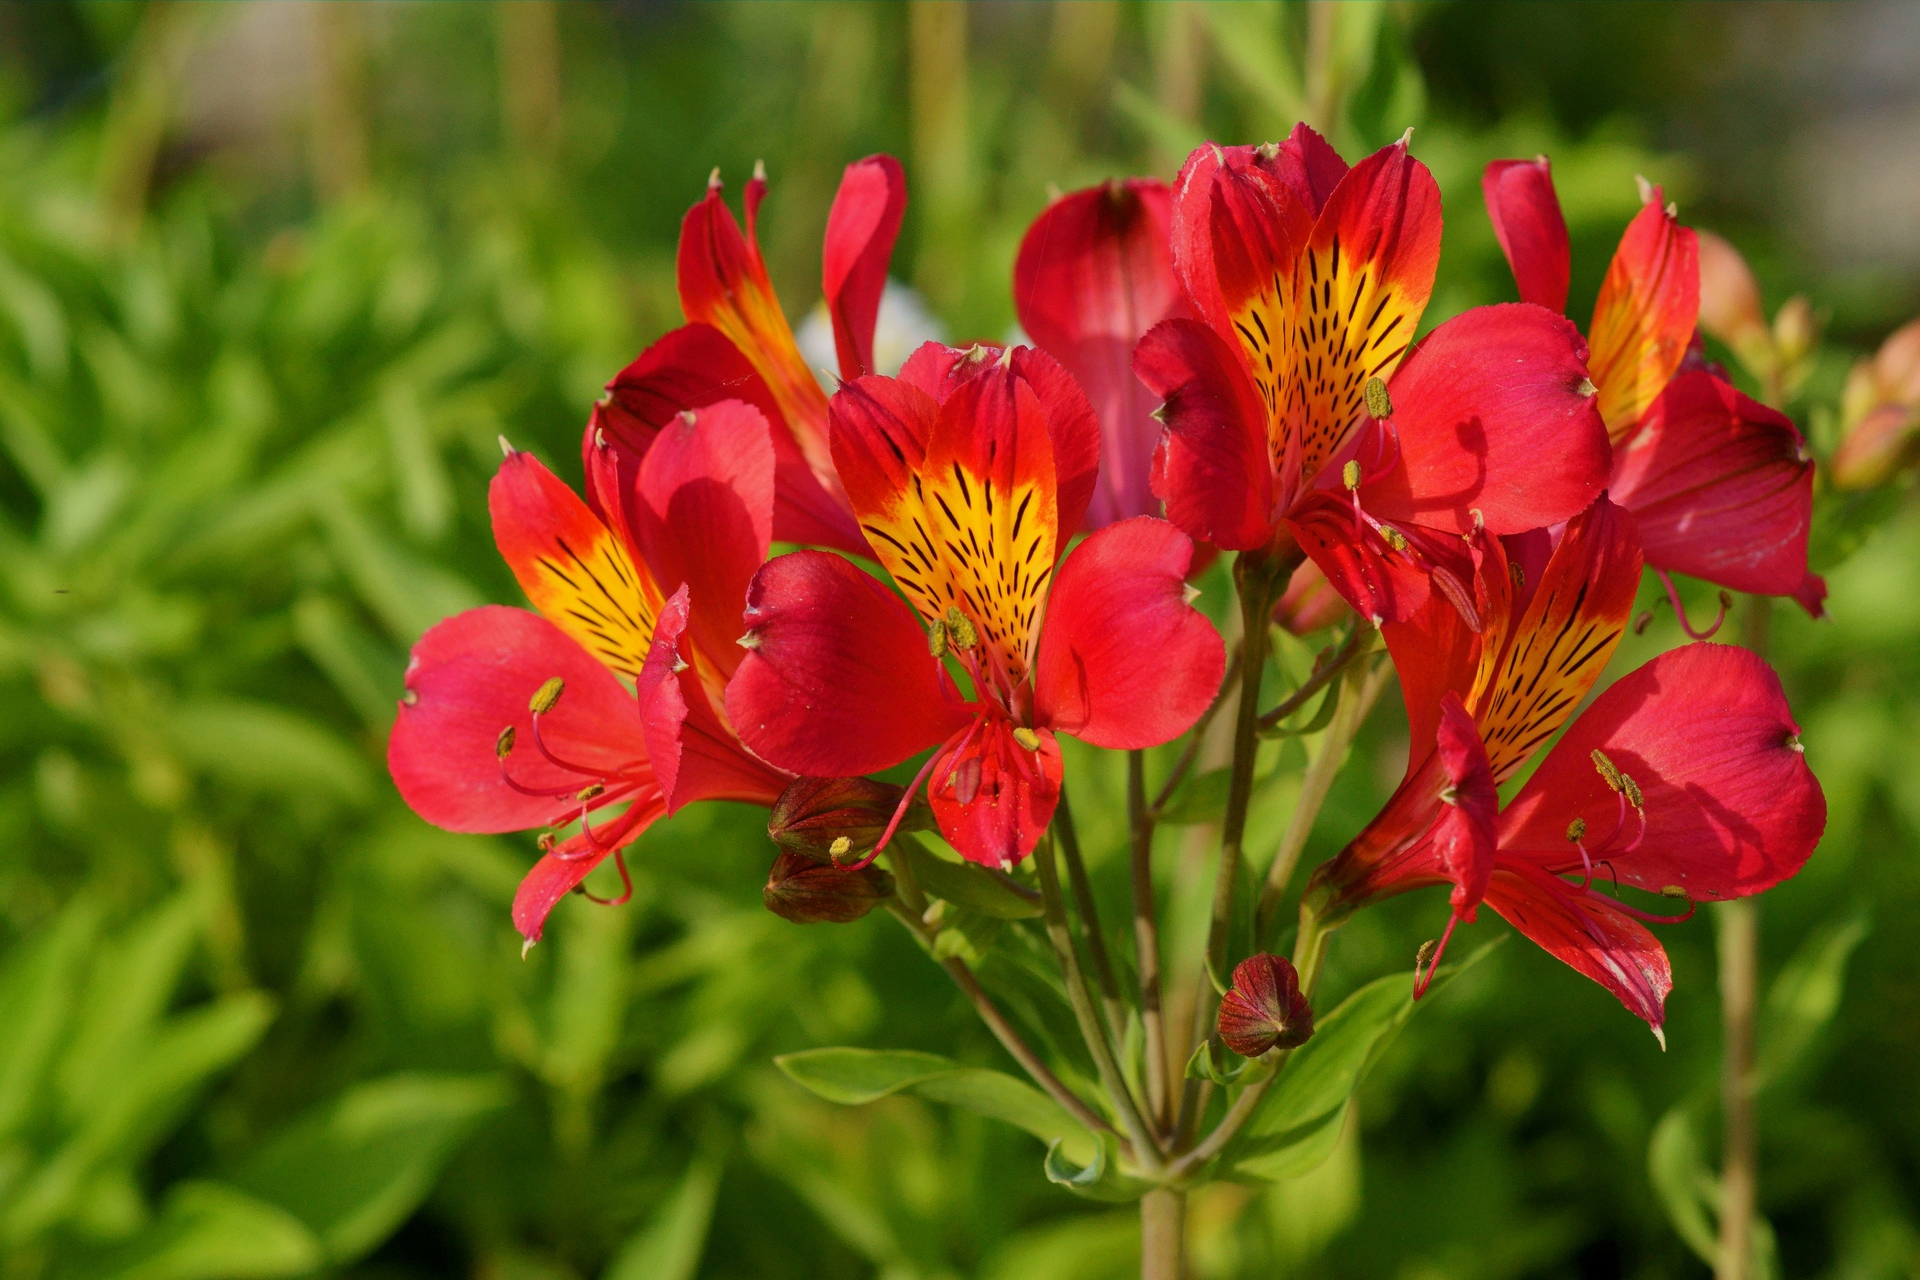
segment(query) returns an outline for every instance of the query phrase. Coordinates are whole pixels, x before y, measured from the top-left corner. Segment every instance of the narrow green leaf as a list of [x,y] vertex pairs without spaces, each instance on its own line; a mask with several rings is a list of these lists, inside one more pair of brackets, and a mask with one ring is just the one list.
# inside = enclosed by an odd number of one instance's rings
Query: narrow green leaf
[[43,1078],[72,1016],[83,966],[98,926],[98,912],[90,896],[77,895],[37,941],[10,950],[0,974],[0,1026],[7,1030],[0,1038],[0,1140],[9,1137],[32,1115]]
[[1683,1104],[1668,1111],[1655,1128],[1648,1144],[1648,1169],[1651,1185],[1660,1199],[1677,1234],[1707,1266],[1715,1266],[1718,1255],[1717,1231],[1708,1203],[1718,1199],[1718,1181],[1707,1166],[1699,1146],[1690,1109]]
[[603,1276],[603,1280],[691,1280],[698,1269],[705,1246],[722,1169],[722,1160],[712,1151],[699,1155],[657,1214],[623,1246]]
[[1837,1011],[1844,991],[1846,968],[1851,955],[1870,931],[1871,921],[1864,907],[1815,929],[1782,969],[1767,993],[1764,1016],[1760,1019],[1756,1087],[1764,1088],[1790,1076],[1805,1062],[1820,1033]]
[[159,1218],[132,1240],[61,1271],[62,1280],[263,1280],[309,1274],[325,1262],[318,1242],[300,1221],[278,1208],[217,1182],[198,1181],[179,1184],[173,1189]]
[[958,906],[999,919],[1019,919],[1039,917],[1044,911],[1037,898],[1029,898],[985,868],[971,863],[957,863],[941,858],[911,838],[897,838],[893,847],[903,849],[916,879],[928,894]]
[[1112,1135],[1100,1135],[1091,1157],[1083,1164],[1077,1164],[1066,1154],[1063,1143],[1055,1142],[1050,1146],[1043,1164],[1043,1174],[1052,1182],[1083,1198],[1107,1202],[1134,1202],[1152,1188],[1152,1184],[1122,1173],[1119,1167],[1117,1142]]

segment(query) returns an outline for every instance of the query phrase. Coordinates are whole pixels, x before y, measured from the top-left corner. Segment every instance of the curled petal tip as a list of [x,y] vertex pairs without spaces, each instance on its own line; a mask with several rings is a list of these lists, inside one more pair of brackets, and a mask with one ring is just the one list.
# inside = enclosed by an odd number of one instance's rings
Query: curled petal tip
[[1395,145],[1404,149],[1410,147],[1411,139],[1414,132],[1414,128],[1409,126]]
[[716,192],[722,189],[723,185],[720,174],[721,172],[719,166],[715,166],[711,172],[707,184],[709,192]]
[[1667,1051],[1667,1041],[1662,1027],[1654,1024],[1651,1028],[1653,1034],[1658,1042],[1663,1053]]
[[536,944],[536,939],[529,937],[522,940],[523,944],[521,952],[521,957],[524,962],[531,950]]
[[764,183],[767,181],[767,172],[763,159],[756,159],[752,176],[753,181]]
[[1635,181],[1639,196],[1643,205],[1652,203],[1655,198],[1655,188],[1643,175],[1635,174]]
[[503,433],[497,437],[499,444],[505,457],[512,458],[515,454],[515,450]]

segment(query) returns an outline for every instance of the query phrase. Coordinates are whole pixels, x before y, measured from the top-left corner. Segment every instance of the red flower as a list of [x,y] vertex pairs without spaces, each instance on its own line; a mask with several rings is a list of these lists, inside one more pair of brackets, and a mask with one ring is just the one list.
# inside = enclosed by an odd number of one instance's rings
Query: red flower
[[[866,377],[847,383],[832,401],[833,457],[874,553],[913,607],[839,555],[807,550],[776,558],[757,573],[748,596],[749,654],[728,688],[727,711],[749,747],[778,766],[808,776],[852,776],[888,769],[933,746],[922,772],[940,831],[965,857],[988,865],[1008,867],[1031,851],[1050,820],[1060,791],[1059,731],[1109,749],[1161,744],[1185,731],[1209,704],[1224,671],[1224,646],[1206,619],[1186,604],[1184,576],[1193,552],[1189,539],[1161,520],[1139,517],[1108,526],[1059,559],[1093,492],[1099,435],[1086,399],[1054,360],[1032,349],[956,351],[929,343],[894,378]],[[963,694],[954,669],[966,675],[972,697]]]
[[510,451],[489,491],[496,543],[538,613],[488,605],[431,627],[414,648],[388,752],[390,771],[405,800],[425,819],[453,831],[494,833],[580,823],[580,831],[564,840],[543,836],[541,859],[523,882],[512,909],[515,926],[534,943],[554,903],[659,818],[698,798],[725,798],[772,804],[788,779],[745,752],[715,707],[740,660],[738,603],[769,546],[775,457],[766,421],[752,406],[729,400],[678,416],[659,432],[639,466],[625,466],[606,445],[587,448],[590,507],[528,452]]
[[1512,539],[1476,538],[1476,593],[1484,630],[1470,633],[1455,610],[1433,601],[1411,620],[1382,629],[1401,677],[1415,747],[1405,780],[1376,819],[1314,877],[1307,894],[1333,920],[1365,902],[1426,885],[1452,884],[1451,931],[1484,901],[1533,941],[1609,989],[1658,1032],[1671,979],[1665,953],[1640,921],[1658,919],[1598,891],[1600,883],[1624,884],[1677,899],[1718,900],[1754,894],[1797,872],[1824,828],[1825,807],[1776,676],[1747,649],[1700,643],[1664,654],[1611,685],[1572,725],[1504,811],[1495,792],[1567,720],[1597,679],[1624,631],[1640,575],[1641,556],[1630,518],[1603,497],[1553,539],[1545,530]]
[[1133,516],[1159,514],[1159,503],[1150,486],[1150,465],[1162,428],[1152,415],[1159,402],[1133,373],[1132,350],[1148,330],[1163,320],[1190,314],[1174,274],[1170,246],[1171,200],[1166,184],[1149,178],[1110,182],[1057,199],[1035,220],[1022,241],[1014,272],[1014,298],[1020,323],[1036,345],[1059,361],[1089,395],[1102,431],[1100,474],[1086,515],[1087,528],[1099,528]]
[[1441,229],[1438,187],[1402,141],[1349,168],[1312,130],[1300,125],[1284,145],[1196,149],[1176,184],[1173,235],[1175,265],[1199,320],[1169,320],[1149,332],[1134,356],[1141,379],[1164,399],[1165,434],[1153,479],[1171,520],[1194,536],[1234,550],[1256,550],[1291,535],[1344,596],[1368,617],[1406,618],[1437,584],[1465,608],[1470,567],[1456,535],[1482,526],[1502,535],[1561,521],[1590,503],[1604,486],[1608,451],[1587,378],[1585,345],[1566,321],[1532,305],[1479,308],[1454,318],[1413,346],[1437,267]]
[[[771,425],[776,464],[774,535],[781,540],[835,546],[865,554],[865,544],[831,463],[826,396],[801,355],[761,258],[756,235],[757,210],[768,189],[765,174],[758,167],[745,192],[745,235],[722,198],[717,169],[704,199],[683,220],[678,255],[678,287],[688,324],[661,337],[612,381],[591,422],[605,440],[635,461],[646,453],[656,433],[679,412],[725,399],[742,399],[760,410]],[[878,154],[848,166],[828,217],[822,263],[823,289],[835,336],[840,377],[849,380],[872,372],[874,331],[888,263],[907,203],[904,173],[893,157]]]
[[[1700,312],[1699,239],[1663,201],[1660,187],[1645,187],[1645,206],[1626,229],[1601,287],[1589,331],[1592,371],[1613,452],[1610,497],[1634,513],[1648,564],[1663,574],[1681,572],[1736,590],[1794,597],[1811,615],[1820,616],[1826,585],[1807,570],[1807,542],[1811,519],[1813,464],[1798,430],[1786,416],[1743,395],[1688,354]],[[1487,166],[1482,181],[1488,211],[1525,301],[1564,311],[1570,262],[1568,235],[1544,156],[1533,161],[1496,161]]]

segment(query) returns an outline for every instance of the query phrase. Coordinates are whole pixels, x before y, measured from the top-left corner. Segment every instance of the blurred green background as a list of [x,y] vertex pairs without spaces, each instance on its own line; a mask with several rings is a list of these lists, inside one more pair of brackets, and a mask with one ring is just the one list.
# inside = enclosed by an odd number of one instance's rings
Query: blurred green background
[[[1071,1199],[1045,1181],[1030,1137],[906,1098],[841,1110],[806,1095],[769,1066],[772,1053],[832,1043],[931,1049],[991,1064],[998,1052],[947,980],[884,913],[845,927],[791,925],[763,910],[764,814],[701,805],[644,838],[626,910],[568,900],[524,962],[506,910],[533,841],[448,836],[412,817],[385,778],[383,745],[409,644],[450,611],[521,596],[492,548],[483,499],[502,433],[577,481],[578,433],[601,384],[678,317],[671,264],[678,221],[717,164],[734,192],[762,157],[773,182],[761,225],[774,278],[796,323],[817,300],[819,236],[841,165],[880,149],[907,163],[912,199],[895,267],[955,340],[1008,334],[1012,253],[1049,192],[1137,171],[1169,176],[1194,142],[1274,139],[1305,115],[1353,158],[1408,128],[1445,193],[1446,249],[1428,322],[1512,293],[1477,191],[1486,159],[1550,151],[1574,236],[1574,316],[1583,320],[1643,173],[1750,255],[1772,306],[1803,291],[1826,316],[1828,340],[1794,411],[1824,452],[1845,368],[1920,305],[1920,9],[1910,5],[1386,4],[1308,13],[1298,4],[221,4],[50,1],[0,4],[0,1157],[0,1277],[177,1280],[339,1274],[537,1280],[721,1277],[1112,1277],[1134,1269],[1135,1215]],[[1506,946],[1424,1009],[1373,1072],[1336,1156],[1310,1176],[1270,1188],[1220,1186],[1194,1198],[1194,1261],[1201,1277],[1687,1277],[1707,1274],[1679,1234],[1715,1149],[1718,1033],[1712,925],[1703,917],[1662,931],[1675,961],[1666,1053],[1604,993],[1529,946]],[[1849,1280],[1920,1275],[1920,861],[1920,510],[1901,496],[1821,497],[1832,622],[1776,611],[1773,644],[1833,814],[1814,862],[1761,904],[1766,981],[1762,1202],[1784,1274]],[[1405,756],[1404,721],[1390,693],[1317,823],[1308,862],[1334,852],[1388,791]],[[1335,944],[1329,998],[1397,967],[1445,920],[1436,894],[1367,912]],[[1161,858],[1178,956],[1192,956],[1212,876],[1206,828],[1166,829]],[[1109,773],[1082,770],[1084,828],[1102,894],[1126,892]],[[1270,850],[1292,802],[1285,773],[1261,795],[1250,848]],[[1615,674],[1683,638],[1666,612],[1615,659]]]

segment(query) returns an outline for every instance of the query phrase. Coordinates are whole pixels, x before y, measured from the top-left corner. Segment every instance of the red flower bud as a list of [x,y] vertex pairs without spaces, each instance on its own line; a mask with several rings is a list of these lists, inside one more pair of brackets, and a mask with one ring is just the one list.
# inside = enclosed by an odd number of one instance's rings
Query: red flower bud
[[1306,1042],[1314,1032],[1311,1007],[1300,990],[1296,970],[1287,959],[1260,952],[1236,966],[1230,990],[1222,997],[1217,1022],[1220,1038],[1233,1052],[1247,1058],[1258,1057],[1274,1047],[1291,1048]]
[[776,914],[795,923],[849,922],[862,917],[893,894],[893,878],[879,867],[869,866],[855,870],[815,860],[802,852],[783,849],[773,864],[762,896],[767,907]]
[[[816,860],[853,861],[873,849],[901,802],[903,788],[865,778],[801,778],[790,784],[773,805],[768,826],[769,835],[780,847],[809,855]],[[923,802],[916,802],[902,820],[900,830],[922,830],[932,828],[931,812]]]

